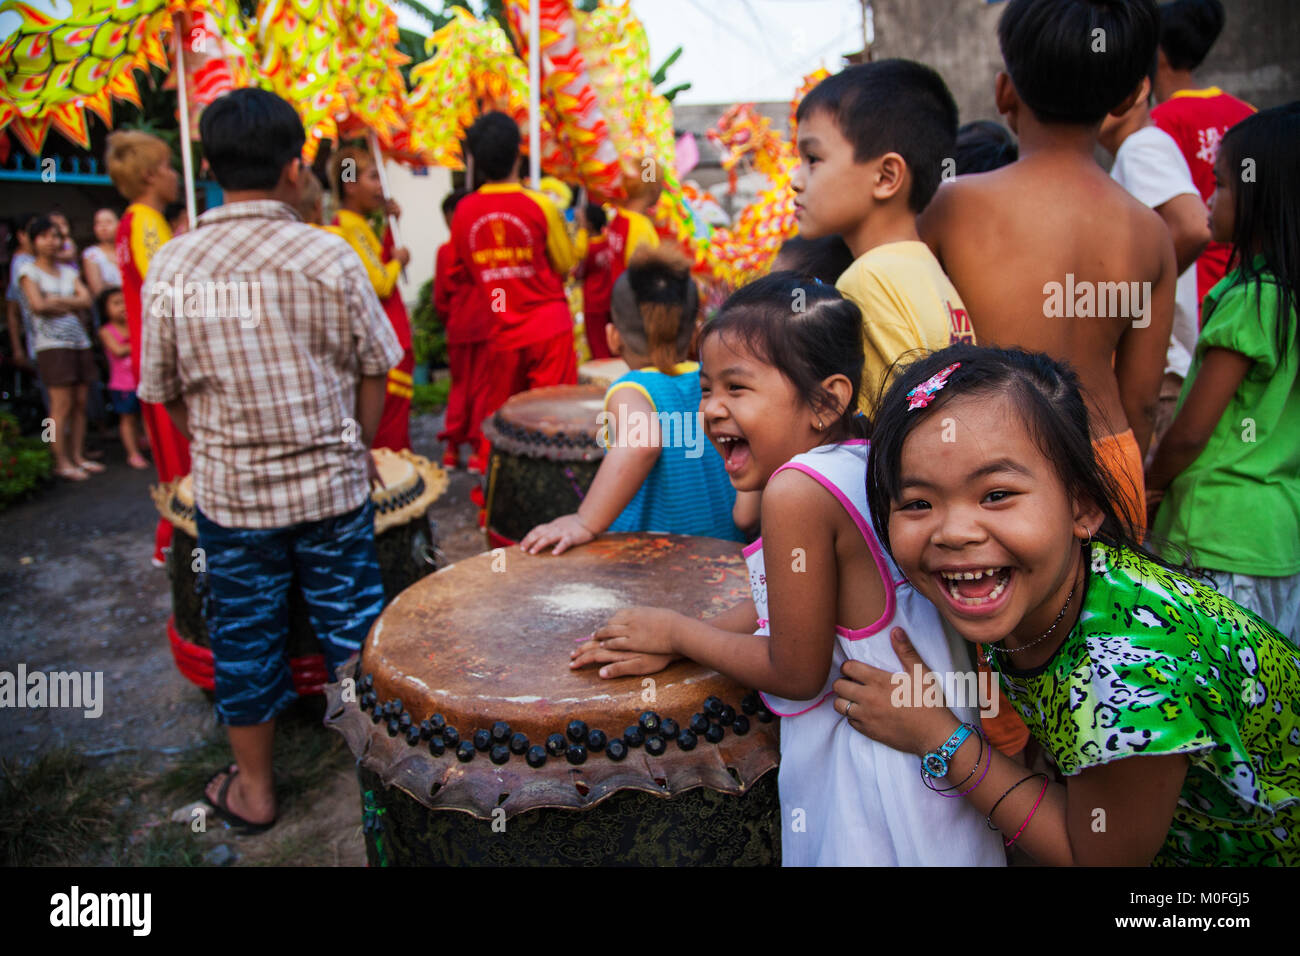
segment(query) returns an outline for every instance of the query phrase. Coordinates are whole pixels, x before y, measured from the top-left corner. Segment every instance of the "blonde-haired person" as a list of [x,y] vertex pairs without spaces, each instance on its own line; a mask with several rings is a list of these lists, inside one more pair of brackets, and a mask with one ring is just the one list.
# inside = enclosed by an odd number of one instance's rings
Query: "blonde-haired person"
[[385,198],[379,172],[370,153],[360,148],[348,147],[339,151],[330,162],[330,177],[338,209],[332,223],[334,230],[358,253],[403,350],[402,360],[389,372],[382,420],[374,439],[374,447],[384,447],[397,451],[410,447],[409,418],[413,384],[414,360],[410,322],[397,285],[402,269],[410,259],[409,250],[393,245],[391,231],[385,230],[383,242],[372,230],[367,218],[382,210],[387,215],[400,217],[401,209],[395,201]]
[[[171,162],[171,148],[159,138],[137,130],[124,130],[109,134],[104,164],[116,189],[130,202],[117,227],[116,254],[126,308],[131,351],[132,375],[139,380],[143,330],[141,290],[151,259],[173,235],[164,214],[168,204],[178,199],[181,179]],[[188,474],[191,468],[189,444],[162,407],[142,400],[140,411],[160,481],[167,482]],[[160,568],[164,563],[164,549],[170,547],[173,525],[161,518],[156,528],[153,564]]]

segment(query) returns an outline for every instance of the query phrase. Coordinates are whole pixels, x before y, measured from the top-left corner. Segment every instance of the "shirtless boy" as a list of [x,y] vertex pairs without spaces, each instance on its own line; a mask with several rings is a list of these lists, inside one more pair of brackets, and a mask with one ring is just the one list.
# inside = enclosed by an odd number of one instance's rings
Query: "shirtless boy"
[[[1159,17],[1153,0],[1120,0],[1104,5],[1084,0],[1012,0],[999,21],[999,40],[1007,70],[996,77],[996,105],[1020,139],[1019,161],[990,173],[962,177],[942,187],[919,221],[920,236],[930,245],[964,300],[980,344],[1044,352],[1073,366],[1084,385],[1097,457],[1117,481],[1139,531],[1143,522],[1142,456],[1150,439],[1171,330],[1177,269],[1172,239],[1162,219],[1111,180],[1093,158],[1100,126],[1107,113],[1126,113],[1155,54]],[[1125,307],[1117,282],[1130,294]]]

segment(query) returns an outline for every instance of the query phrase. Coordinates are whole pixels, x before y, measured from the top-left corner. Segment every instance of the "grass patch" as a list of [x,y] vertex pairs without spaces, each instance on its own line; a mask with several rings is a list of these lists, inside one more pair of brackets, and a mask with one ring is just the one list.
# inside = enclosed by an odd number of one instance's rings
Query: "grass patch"
[[136,782],[130,772],[120,769],[100,770],[72,750],[60,749],[48,752],[32,763],[22,764],[0,760],[0,856],[5,866],[92,863],[98,854],[111,847],[122,837],[126,824],[127,798]]

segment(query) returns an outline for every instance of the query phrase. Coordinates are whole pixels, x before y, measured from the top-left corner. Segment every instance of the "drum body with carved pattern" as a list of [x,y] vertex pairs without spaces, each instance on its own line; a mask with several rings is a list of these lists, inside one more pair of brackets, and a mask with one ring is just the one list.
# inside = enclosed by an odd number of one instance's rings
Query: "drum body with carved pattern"
[[604,457],[599,416],[604,406],[604,388],[593,385],[547,387],[515,394],[482,427],[492,447],[483,520],[492,547],[508,546],[522,539],[533,527],[577,511]]

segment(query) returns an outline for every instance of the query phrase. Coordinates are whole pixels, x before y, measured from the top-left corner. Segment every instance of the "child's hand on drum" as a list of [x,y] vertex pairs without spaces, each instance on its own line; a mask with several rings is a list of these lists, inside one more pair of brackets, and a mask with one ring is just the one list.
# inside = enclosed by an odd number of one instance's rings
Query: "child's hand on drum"
[[571,667],[576,668],[595,663],[608,663],[599,672],[602,678],[651,673],[662,669],[679,657],[672,647],[672,630],[677,613],[666,609],[639,607],[620,610],[583,645],[572,653]]
[[553,544],[552,554],[557,555],[572,547],[590,542],[597,536],[581,522],[576,514],[569,514],[533,528],[520,543],[520,548],[530,554],[535,554],[544,548]]
[[601,647],[596,641],[589,641],[571,653],[570,669],[578,669],[596,664],[604,664],[598,673],[601,678],[613,678],[625,676],[653,674],[663,669],[679,659],[673,655],[659,655],[614,651]]

